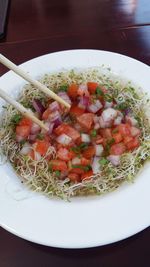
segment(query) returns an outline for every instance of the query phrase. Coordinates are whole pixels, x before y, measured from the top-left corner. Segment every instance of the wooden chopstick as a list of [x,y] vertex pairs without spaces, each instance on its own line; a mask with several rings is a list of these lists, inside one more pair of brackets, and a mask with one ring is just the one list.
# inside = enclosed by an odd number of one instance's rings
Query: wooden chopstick
[[12,98],[1,89],[0,90],[0,97],[4,99],[7,102],[12,105],[25,116],[29,118],[34,122],[40,126],[42,128],[47,131],[49,130],[48,127],[45,126],[44,123],[34,116],[34,114],[30,111],[29,111],[23,106]]
[[12,62],[4,56],[1,53],[0,55],[0,62],[8,68],[13,71],[24,79],[26,80],[37,88],[41,91],[43,92],[61,104],[62,104],[68,108],[72,107],[69,105],[71,104],[69,104],[56,94],[52,91],[49,89],[44,85],[38,81],[34,79],[28,74],[25,72],[19,67]]

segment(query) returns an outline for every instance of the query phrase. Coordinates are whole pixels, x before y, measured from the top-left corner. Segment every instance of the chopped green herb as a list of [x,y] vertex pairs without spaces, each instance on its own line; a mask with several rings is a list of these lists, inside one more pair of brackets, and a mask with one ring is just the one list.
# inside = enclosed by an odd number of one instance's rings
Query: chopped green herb
[[22,115],[18,114],[17,114],[13,115],[13,117],[11,118],[11,122],[15,124],[18,124],[22,117]]
[[92,168],[91,167],[90,165],[85,166],[81,165],[72,165],[72,168],[79,168],[85,170],[83,171],[88,171]]
[[106,158],[101,158],[99,161],[100,165],[104,166],[105,165],[109,162]]
[[59,87],[59,91],[62,91],[67,92],[68,88],[68,85],[63,85]]
[[91,165],[86,165],[85,167],[84,165],[84,170],[87,171],[91,170],[92,169]]
[[116,139],[112,138],[107,141],[108,145],[113,145],[111,144],[115,143],[115,140]]
[[81,149],[85,149],[89,146],[88,145],[87,143],[83,143],[79,145],[79,148]]
[[88,146],[88,144],[87,143],[83,143],[78,146],[72,147],[71,150],[76,153],[77,153],[77,154],[81,152],[81,150],[83,150],[87,148]]
[[118,129],[116,128],[112,130],[112,132],[113,134],[118,133]]
[[40,134],[37,134],[37,139],[42,140],[44,139],[44,135],[42,133],[38,133]]
[[108,94],[104,94],[104,97],[105,101],[110,102],[114,101],[113,100],[112,96]]
[[55,173],[57,177],[60,177],[61,172],[58,170],[56,170]]
[[96,129],[93,129],[91,132],[91,136],[94,137],[98,136],[97,135],[97,133]]
[[98,87],[96,89],[96,94],[99,96],[104,96],[104,92]]
[[23,140],[19,142],[22,146],[23,145],[26,143],[26,140]]
[[119,104],[114,108],[120,110],[122,111],[125,110],[128,106],[124,101],[123,103]]

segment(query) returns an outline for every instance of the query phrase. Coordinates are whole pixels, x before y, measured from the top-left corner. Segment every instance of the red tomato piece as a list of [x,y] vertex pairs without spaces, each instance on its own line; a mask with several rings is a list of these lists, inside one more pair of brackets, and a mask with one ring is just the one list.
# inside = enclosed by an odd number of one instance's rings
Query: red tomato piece
[[81,159],[81,164],[84,166],[88,165],[92,162],[90,160],[83,157]]
[[64,148],[60,148],[57,152],[57,154],[58,158],[62,160],[67,161],[71,160],[74,156],[74,153],[73,152],[68,150],[69,149]]
[[111,146],[110,151],[110,155],[122,155],[126,150],[126,145],[125,147],[124,143],[117,143],[119,144],[115,144]]
[[98,83],[94,82],[88,82],[87,84],[89,92],[92,94],[94,94],[96,90],[97,86],[98,88]]
[[90,113],[87,113],[83,114],[78,117],[77,116],[77,120],[80,125],[88,130],[90,130],[92,126],[93,122],[94,114]]
[[62,171],[66,171],[67,170],[67,166],[66,162],[61,160],[55,159],[56,160],[51,160],[50,163],[51,168],[52,166],[52,170],[56,171],[57,170]]
[[68,177],[72,182],[80,182],[80,175],[76,173],[70,173],[69,172]]
[[127,136],[131,134],[131,128],[129,124],[120,124],[118,127],[118,129],[121,135],[123,136]]
[[48,108],[47,108],[42,115],[42,119],[45,120],[47,120],[51,112],[52,111]]
[[36,151],[42,156],[44,156],[46,153],[50,145],[49,142],[48,142],[44,140],[36,140],[36,141],[33,146],[34,146],[35,150]]
[[70,173],[75,173],[80,175],[84,173],[84,170],[80,168],[71,168]]
[[96,141],[95,140],[96,144],[102,144],[103,142],[103,140],[102,136],[98,135],[97,134]]
[[124,137],[124,140],[123,141],[125,145],[129,142],[133,141],[133,137],[129,136]]
[[88,148],[84,150],[83,154],[83,158],[84,157],[88,159],[90,159],[94,156],[96,151],[95,152],[95,147],[93,146],[89,146]]
[[20,126],[17,126],[16,129],[16,135],[26,138],[29,136],[31,128],[29,125],[24,125]]
[[19,125],[20,126],[27,126],[27,125],[31,127],[32,125],[32,120],[26,117],[24,117],[20,120]]
[[73,84],[70,85],[67,92],[70,97],[74,99],[76,99],[78,90],[78,85],[73,83]]
[[74,141],[80,137],[80,133],[75,129],[69,125],[64,123],[61,124],[61,125],[56,128],[54,132],[58,135],[60,135],[64,133],[70,137],[71,137],[73,141]]
[[104,128],[106,129],[102,129],[100,130],[100,134],[101,134],[103,138],[110,139],[112,138],[112,129],[108,128]]
[[140,143],[139,139],[136,137],[134,138],[133,139],[133,140],[128,142],[126,145],[127,149],[133,151],[131,150],[135,150],[134,149],[139,147]]
[[72,106],[70,110],[70,113],[74,115],[74,116],[78,116],[82,115],[85,111],[86,110],[77,106]]
[[82,179],[86,180],[90,180],[90,178],[93,174],[93,171],[91,170],[81,175],[81,180],[84,180]]
[[123,139],[122,135],[120,133],[116,133],[112,135],[112,137],[115,141],[116,144],[121,142]]

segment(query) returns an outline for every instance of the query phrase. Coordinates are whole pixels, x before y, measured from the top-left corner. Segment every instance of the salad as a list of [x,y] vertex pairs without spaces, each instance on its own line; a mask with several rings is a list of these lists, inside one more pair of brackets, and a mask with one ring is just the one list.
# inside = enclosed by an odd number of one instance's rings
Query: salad
[[32,190],[42,192],[50,196],[56,195],[62,198],[67,198],[78,195],[99,194],[105,193],[113,190],[117,188],[125,181],[132,181],[143,165],[150,157],[150,129],[148,116],[146,114],[146,109],[149,108],[149,99],[141,92],[132,86],[130,82],[121,81],[118,77],[102,73],[97,69],[87,69],[89,70],[77,71],[73,70],[54,74],[46,75],[42,78],[42,82],[52,90],[52,89],[62,98],[71,105],[70,111],[52,99],[48,98],[31,85],[26,85],[18,101],[28,108],[49,128],[48,132],[42,129],[28,118],[24,117],[11,106],[3,107],[6,109],[3,115],[0,131],[1,141],[1,150],[7,157],[20,177],[22,182],[27,184]]

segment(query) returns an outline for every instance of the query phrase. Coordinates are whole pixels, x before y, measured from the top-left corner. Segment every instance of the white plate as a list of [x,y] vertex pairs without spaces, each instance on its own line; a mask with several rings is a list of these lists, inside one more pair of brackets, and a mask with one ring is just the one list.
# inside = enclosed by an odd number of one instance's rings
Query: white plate
[[[21,185],[19,179],[15,174],[12,168],[8,164],[0,167],[0,225],[12,233],[23,238],[37,243],[55,247],[70,248],[82,248],[98,246],[121,240],[137,233],[150,225],[150,213],[148,203],[150,203],[150,195],[149,191],[150,185],[149,173],[150,169],[150,165],[146,166],[133,184],[125,185],[121,186],[117,191],[100,197],[74,198],[71,202],[67,203],[61,200],[49,199],[36,193],[32,193]],[[122,76],[126,77],[139,85],[145,90],[149,90],[150,78],[150,67],[134,59],[118,54],[109,52],[93,50],[73,50],[49,54],[29,61],[21,65],[22,68],[29,72],[32,76],[37,78],[38,76],[51,71],[56,71],[63,68],[68,69],[76,67],[83,67],[98,66],[103,63],[111,67],[113,71]],[[8,72],[0,78],[0,87],[4,89],[12,95],[16,95],[25,83],[20,77],[11,72]]]

